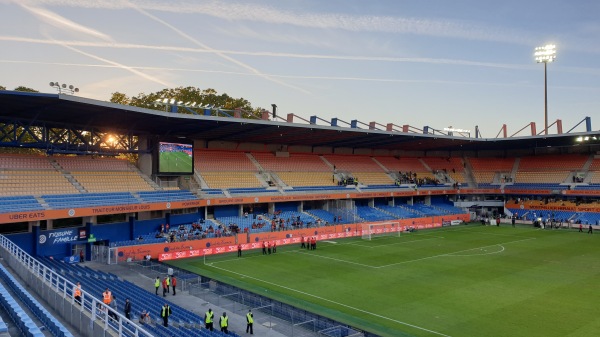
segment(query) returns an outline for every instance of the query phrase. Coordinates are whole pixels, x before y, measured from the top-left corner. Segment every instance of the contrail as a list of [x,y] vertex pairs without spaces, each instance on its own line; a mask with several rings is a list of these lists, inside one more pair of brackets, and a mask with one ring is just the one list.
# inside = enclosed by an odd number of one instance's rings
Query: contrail
[[108,41],[113,41],[113,39],[109,36],[96,30],[83,26],[57,14],[48,10],[41,8],[29,6],[23,3],[17,2],[19,6],[33,14],[42,20],[58,28],[66,30],[73,32],[77,32],[97,38]]
[[225,50],[169,46],[144,45],[140,44],[94,42],[80,41],[48,40],[31,38],[7,36],[0,36],[0,40],[8,41],[43,44],[57,44],[74,46],[125,49],[140,49],[183,52],[196,53],[213,53],[225,56],[230,55],[259,56],[281,58],[316,59],[333,60],[361,61],[384,62],[420,63],[458,65],[510,69],[533,69],[535,66],[527,65],[509,64],[463,60],[430,58],[413,58],[393,57],[371,56],[356,56],[334,55],[311,54],[288,53],[257,51],[259,52]]
[[[472,85],[479,86],[483,85],[487,86],[530,87],[536,87],[537,85],[522,83],[475,82],[463,81],[429,80],[416,80],[394,79],[379,78],[357,77],[318,76],[284,75],[270,74],[266,75],[277,78],[306,79],[326,80],[337,81],[355,81],[399,83],[418,83],[445,84]],[[128,66],[132,69],[143,70],[153,70],[177,72],[192,73],[192,72],[220,74],[242,76],[256,76],[258,75],[245,72],[241,72],[214,70],[164,67],[136,66]],[[120,68],[120,66],[103,64],[89,64],[75,63],[53,62],[13,60],[0,60],[0,63],[27,64],[56,65],[56,66],[77,67],[106,68]],[[553,86],[551,87],[573,90],[600,90],[599,87],[561,86]]]
[[67,6],[85,8],[98,8],[114,10],[126,9],[129,4],[143,10],[188,14],[199,14],[227,20],[240,20],[273,24],[280,24],[319,29],[332,29],[356,32],[378,32],[454,38],[474,40],[492,41],[528,45],[535,43],[536,39],[526,32],[499,27],[495,27],[456,20],[403,17],[380,15],[353,15],[341,13],[298,12],[279,9],[275,7],[242,2],[218,1],[131,1],[127,2],[99,0],[93,1],[71,0],[38,0],[38,2],[53,6]]
[[189,35],[170,24],[159,18],[132,4],[131,3],[132,8],[140,13],[165,26],[172,30],[176,33],[182,37],[207,50],[222,58],[247,70],[257,75],[258,76],[275,83],[294,89],[298,90],[304,93],[309,94],[310,92],[305,89],[295,86],[279,80],[273,78],[259,71],[259,70],[233,58],[219,51],[212,48]]
[[146,79],[162,85],[166,87],[173,87],[176,86],[172,83],[163,81],[158,78],[152,76],[144,73],[138,70],[133,67],[127,66],[120,63],[103,58],[83,51],[71,46],[64,45],[62,46],[66,48],[78,53],[89,57],[106,63],[111,65],[115,68],[119,68],[128,71]]
[[[53,12],[43,9],[29,6],[19,3],[20,6],[30,12],[39,17],[43,20],[61,29],[72,30],[97,38],[100,38],[107,41],[113,41],[112,37],[97,31],[71,21]],[[70,50],[89,57],[106,63],[135,74],[149,80],[171,88],[174,84],[163,81],[155,77],[151,76],[133,68],[120,63],[103,58],[83,51],[60,41],[55,40],[47,36],[47,40]]]

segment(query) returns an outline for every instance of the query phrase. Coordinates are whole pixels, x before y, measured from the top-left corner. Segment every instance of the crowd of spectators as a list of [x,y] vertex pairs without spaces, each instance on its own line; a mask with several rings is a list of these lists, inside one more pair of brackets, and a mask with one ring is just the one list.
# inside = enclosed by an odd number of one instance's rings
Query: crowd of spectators
[[190,225],[180,225],[176,228],[171,228],[169,224],[161,224],[158,232],[155,237],[158,238],[165,238],[167,242],[174,242],[192,240],[203,239],[209,237],[220,237],[233,235],[235,233],[239,233],[238,225],[232,224],[226,227],[221,224],[214,226],[212,222],[207,225],[204,219],[199,219],[198,221],[194,222]]
[[406,172],[398,171],[398,177],[395,182],[396,185],[407,184],[414,184],[418,186],[429,185],[437,185],[441,183],[438,179],[430,177],[418,177],[417,173],[410,171]]

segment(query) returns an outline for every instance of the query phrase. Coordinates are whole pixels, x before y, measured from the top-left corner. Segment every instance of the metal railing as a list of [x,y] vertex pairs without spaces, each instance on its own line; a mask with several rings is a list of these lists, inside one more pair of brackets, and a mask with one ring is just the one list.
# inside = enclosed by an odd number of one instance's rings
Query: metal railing
[[[25,268],[29,275],[18,274],[31,285],[40,281],[50,289],[54,291],[56,295],[69,302],[74,310],[79,311],[81,315],[87,316],[90,320],[90,324],[89,329],[93,329],[94,326],[98,326],[104,330],[112,330],[120,336],[152,337],[154,335],[147,331],[128,319],[120,313],[114,310],[86,291],[81,290],[81,298],[80,302],[75,300],[72,292],[76,285],[51,269],[27,253],[3,235],[0,235],[0,245],[5,251],[3,257],[8,260],[9,257],[14,258],[19,265]],[[80,325],[81,333],[85,333],[89,332],[88,327],[84,327]],[[112,320],[107,313],[110,312],[113,317],[118,317],[118,320]],[[38,292],[44,292],[42,289],[37,289],[38,295],[42,295]]]

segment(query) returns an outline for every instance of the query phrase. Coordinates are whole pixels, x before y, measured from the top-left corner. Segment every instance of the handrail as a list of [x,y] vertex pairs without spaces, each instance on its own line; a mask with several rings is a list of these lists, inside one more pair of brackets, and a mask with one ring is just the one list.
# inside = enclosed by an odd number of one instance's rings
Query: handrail
[[[124,336],[127,331],[127,336],[146,337],[153,337],[153,334],[147,331],[117,311],[114,310],[91,294],[82,289],[81,292],[81,304],[79,307],[81,312],[88,312],[91,316],[92,321],[101,320],[105,330],[111,329],[118,333],[118,336]],[[27,267],[27,269],[37,277],[42,279],[44,283],[54,290],[65,298],[70,298],[72,304],[76,304],[75,300],[72,294],[75,284],[71,282],[48,267],[27,253],[3,235],[0,234],[0,246],[5,249],[20,262]],[[113,322],[109,325],[109,314],[98,315],[101,312],[105,313],[112,312],[119,317],[118,322]]]

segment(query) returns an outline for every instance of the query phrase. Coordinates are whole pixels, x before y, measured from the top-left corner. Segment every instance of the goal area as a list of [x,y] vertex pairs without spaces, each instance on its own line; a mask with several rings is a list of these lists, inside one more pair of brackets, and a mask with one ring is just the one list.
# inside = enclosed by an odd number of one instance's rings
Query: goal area
[[376,237],[393,236],[400,237],[402,229],[398,222],[386,222],[384,223],[368,223],[362,224],[362,239],[367,240],[371,240]]

